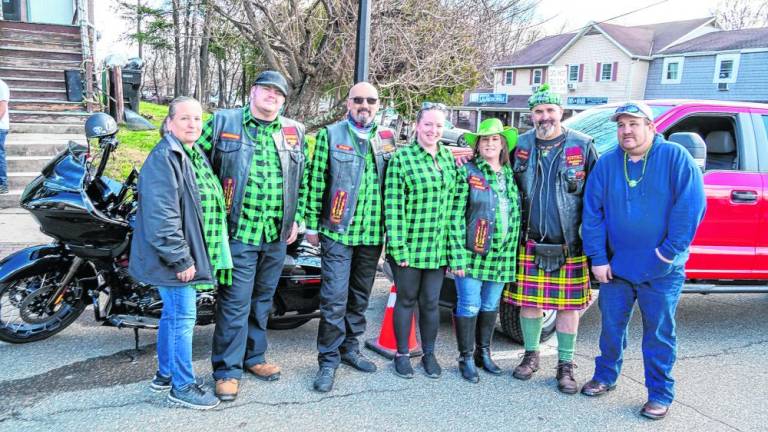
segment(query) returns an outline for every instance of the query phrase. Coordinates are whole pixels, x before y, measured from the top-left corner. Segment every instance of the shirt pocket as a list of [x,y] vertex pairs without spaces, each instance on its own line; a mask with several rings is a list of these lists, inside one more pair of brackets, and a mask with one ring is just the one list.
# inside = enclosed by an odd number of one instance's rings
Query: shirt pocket
[[216,151],[224,153],[228,153],[238,151],[242,146],[242,141],[226,140],[219,140],[216,144]]

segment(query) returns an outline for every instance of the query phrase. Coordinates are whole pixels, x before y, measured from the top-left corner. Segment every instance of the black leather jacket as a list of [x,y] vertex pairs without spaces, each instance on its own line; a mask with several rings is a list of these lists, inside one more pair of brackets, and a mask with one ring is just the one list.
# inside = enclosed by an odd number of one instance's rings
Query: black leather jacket
[[[580,231],[582,216],[582,204],[584,189],[587,178],[597,159],[597,154],[592,137],[576,131],[562,128],[566,138],[560,150],[558,162],[559,166],[557,178],[556,199],[562,230],[570,256],[583,255],[582,241]],[[520,135],[513,157],[513,170],[521,197],[523,213],[522,242],[528,241],[531,202],[538,197],[532,196],[533,187],[538,172],[537,167],[538,154],[535,142],[535,129]]]

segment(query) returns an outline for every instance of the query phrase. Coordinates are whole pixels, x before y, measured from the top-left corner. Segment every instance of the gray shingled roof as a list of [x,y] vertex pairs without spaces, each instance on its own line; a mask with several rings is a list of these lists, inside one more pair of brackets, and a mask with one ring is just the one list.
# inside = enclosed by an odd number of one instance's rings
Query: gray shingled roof
[[749,29],[726,31],[721,31],[709,33],[671,47],[659,54],[675,54],[691,52],[704,52],[734,50],[756,48],[768,48],[768,28],[758,28],[754,29]]
[[605,23],[597,24],[601,29],[633,55],[640,56],[650,56],[652,48],[654,44],[654,31],[638,27],[629,27]]
[[701,18],[688,20],[653,24],[638,26],[637,27],[654,31],[653,55],[670,44],[692,31],[711,21],[712,17]]
[[493,67],[498,67],[522,65],[538,65],[551,63],[553,56],[559,52],[577,33],[568,33],[543,38],[529,45],[525,48],[509,56],[503,58],[494,64]]

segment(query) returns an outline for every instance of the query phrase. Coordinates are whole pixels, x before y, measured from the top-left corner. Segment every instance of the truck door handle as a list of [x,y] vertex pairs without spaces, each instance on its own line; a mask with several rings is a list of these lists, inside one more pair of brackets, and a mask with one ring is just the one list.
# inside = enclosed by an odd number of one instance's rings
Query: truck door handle
[[731,200],[735,203],[753,203],[757,202],[757,193],[754,191],[732,191],[731,196]]

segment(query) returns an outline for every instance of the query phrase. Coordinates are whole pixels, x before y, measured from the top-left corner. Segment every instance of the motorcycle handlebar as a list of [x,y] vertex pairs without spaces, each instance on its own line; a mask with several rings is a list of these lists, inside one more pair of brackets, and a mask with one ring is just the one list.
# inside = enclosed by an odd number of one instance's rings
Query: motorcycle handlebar
[[111,152],[117,147],[118,143],[117,139],[112,135],[99,140],[99,145],[103,148],[102,152],[102,156],[99,165],[95,174],[94,179],[101,177],[105,169],[109,159]]

